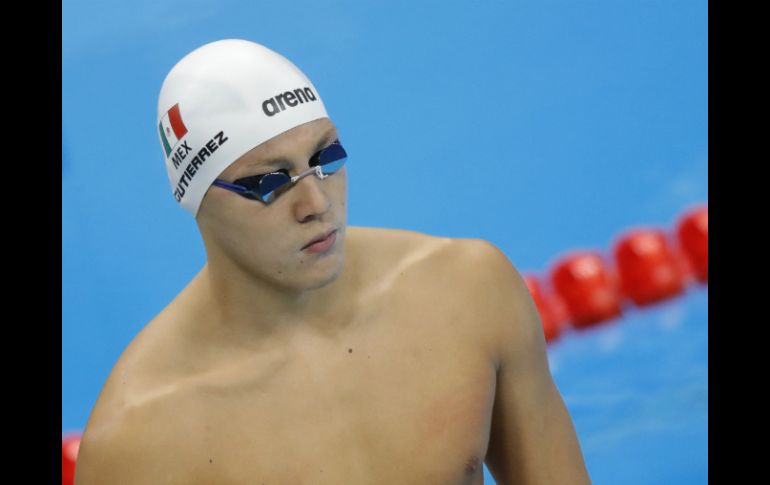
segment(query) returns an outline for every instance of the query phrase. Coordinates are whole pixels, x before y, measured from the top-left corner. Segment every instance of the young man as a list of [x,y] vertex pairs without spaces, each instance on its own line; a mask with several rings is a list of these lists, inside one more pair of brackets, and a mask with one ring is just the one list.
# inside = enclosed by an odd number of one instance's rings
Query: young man
[[189,54],[170,71],[161,90],[158,118],[160,138],[175,199],[196,217],[209,260],[179,296],[141,331],[117,362],[93,410],[81,442],[76,484],[482,484],[484,461],[499,484],[590,484],[572,422],[549,372],[544,337],[537,311],[518,272],[498,249],[484,240],[433,237],[416,232],[347,226],[347,154],[314,86],[293,64],[273,51],[247,41],[228,40],[211,43]]

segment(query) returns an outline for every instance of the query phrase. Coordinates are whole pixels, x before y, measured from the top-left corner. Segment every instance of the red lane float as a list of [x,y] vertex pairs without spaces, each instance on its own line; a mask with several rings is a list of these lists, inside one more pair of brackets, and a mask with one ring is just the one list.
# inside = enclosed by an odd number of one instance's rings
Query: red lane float
[[682,267],[677,260],[675,253],[671,248],[664,231],[652,228],[634,228],[625,232],[615,244],[613,252],[620,281],[620,288],[623,295],[639,306],[648,305],[662,300],[671,298],[683,292],[685,275]]
[[555,263],[551,272],[551,278],[552,286],[565,303],[573,325],[577,329],[586,328],[621,315],[621,297],[618,286],[617,276],[614,271],[610,270],[598,251],[575,251],[564,256]]
[[676,231],[678,242],[682,252],[685,254],[691,266],[696,279],[702,283],[708,283],[708,206],[698,206],[688,211],[678,220]]
[[75,466],[79,450],[81,435],[76,433],[66,435],[62,439],[62,485],[73,485],[74,483]]

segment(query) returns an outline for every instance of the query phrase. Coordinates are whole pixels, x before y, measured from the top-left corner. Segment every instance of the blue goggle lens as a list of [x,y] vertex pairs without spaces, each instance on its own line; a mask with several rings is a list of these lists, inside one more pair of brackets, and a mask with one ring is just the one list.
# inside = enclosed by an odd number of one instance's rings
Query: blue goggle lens
[[324,149],[311,159],[310,166],[321,165],[323,174],[332,174],[339,170],[344,164],[347,157],[347,153],[337,140],[335,142]]

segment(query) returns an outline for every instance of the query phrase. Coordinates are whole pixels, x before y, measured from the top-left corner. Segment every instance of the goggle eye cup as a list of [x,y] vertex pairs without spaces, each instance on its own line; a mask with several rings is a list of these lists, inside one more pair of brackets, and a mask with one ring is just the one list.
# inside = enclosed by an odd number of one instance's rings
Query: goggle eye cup
[[326,165],[333,162],[347,157],[347,154],[343,147],[338,143],[334,143],[326,148],[320,153],[319,160],[319,165]]
[[274,174],[269,174],[265,176],[260,180],[258,192],[261,200],[264,202],[269,203],[273,201],[281,191],[281,189],[286,187],[291,181],[290,177],[283,173],[276,173]]
[[343,147],[337,142],[335,142],[320,153],[316,163],[321,166],[323,174],[332,174],[337,172],[345,163],[347,158],[347,154]]

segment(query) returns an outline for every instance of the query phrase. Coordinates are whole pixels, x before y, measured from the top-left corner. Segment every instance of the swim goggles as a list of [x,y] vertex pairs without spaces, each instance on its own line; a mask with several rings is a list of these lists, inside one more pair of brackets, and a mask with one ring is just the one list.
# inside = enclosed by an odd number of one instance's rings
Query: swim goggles
[[232,183],[219,179],[214,180],[213,185],[236,193],[248,199],[261,201],[265,204],[269,204],[303,178],[314,173],[320,179],[324,179],[342,168],[347,158],[347,153],[337,139],[332,144],[314,154],[309,161],[309,169],[295,176],[290,176],[288,170],[282,169],[274,172],[241,178],[236,180]]

